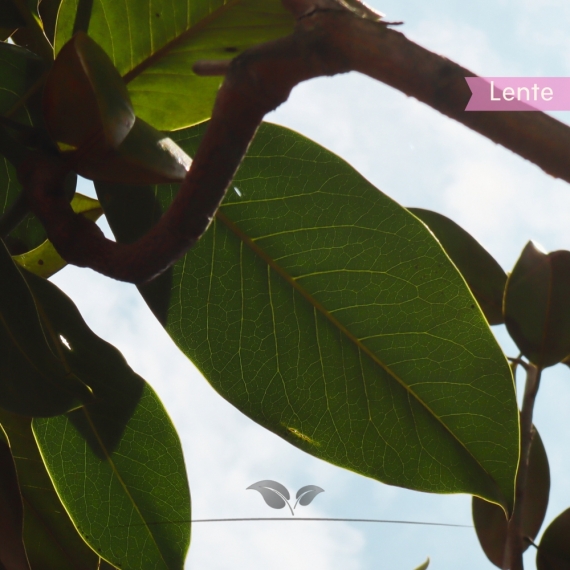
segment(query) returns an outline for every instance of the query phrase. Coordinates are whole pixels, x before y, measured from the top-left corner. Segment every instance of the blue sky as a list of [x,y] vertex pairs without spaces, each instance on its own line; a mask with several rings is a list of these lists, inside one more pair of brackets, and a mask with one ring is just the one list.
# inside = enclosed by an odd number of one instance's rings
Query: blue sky
[[[363,76],[353,75],[312,81],[296,88],[289,101],[267,119],[300,131],[345,159],[384,192],[406,206],[419,206],[443,212],[465,227],[509,270],[528,239],[536,240],[548,250],[570,249],[570,187],[544,174],[540,169],[418,102]],[[306,484],[317,484],[326,490],[302,511],[303,516],[394,519],[471,525],[470,498],[417,493],[387,486],[314,459],[261,428],[220,398],[172,343],[131,286],[105,279],[87,270],[67,268],[53,280],[71,295],[95,332],[120,348],[133,368],[157,389],[172,417],[182,438],[189,475],[195,518],[288,516],[284,511],[271,510],[254,491],[245,488],[260,479],[275,479],[293,491]],[[266,522],[262,523],[195,523],[187,567],[202,570],[378,570],[412,570],[430,555],[433,570],[482,570],[493,567],[482,553],[472,529],[376,524]],[[368,2],[392,19],[406,21],[400,30],[416,42],[455,61],[483,76],[570,76],[570,3],[563,0],[501,0],[467,3],[448,0],[386,2]],[[549,455],[553,483],[547,522],[570,505],[570,427],[566,421],[570,392],[570,370],[559,365],[545,372],[534,418]],[[507,354],[517,354],[500,326],[496,332]],[[534,568],[534,552],[528,552],[527,567]],[[569,122],[569,113],[556,113],[560,121]]]

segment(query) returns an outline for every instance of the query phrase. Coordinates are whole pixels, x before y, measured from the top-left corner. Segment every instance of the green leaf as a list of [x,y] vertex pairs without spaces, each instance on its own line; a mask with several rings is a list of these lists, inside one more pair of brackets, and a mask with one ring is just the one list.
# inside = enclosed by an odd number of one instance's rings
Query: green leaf
[[79,149],[90,152],[99,145],[115,149],[123,142],[134,124],[135,117],[125,84],[110,59],[102,48],[87,35],[80,32],[67,42],[59,52],[47,79],[43,96],[43,109],[45,121],[53,140],[67,148]]
[[[14,261],[27,270],[41,277],[48,278],[59,271],[64,268],[67,264],[57,252],[49,240],[46,240],[43,244],[30,251],[20,255],[13,256]],[[81,213],[90,220],[95,221],[104,213],[98,201],[81,194],[75,194],[71,203],[74,212]]]
[[0,424],[0,563],[10,570],[30,570],[22,537],[23,521],[23,508],[15,465],[7,435]]
[[[524,536],[529,537],[534,540],[538,533],[543,522],[548,504],[550,485],[550,473],[547,455],[542,440],[533,426],[533,437],[530,451],[528,473],[522,516],[522,528]],[[474,497],[472,505],[474,525],[480,544],[488,559],[497,567],[502,568],[503,564],[504,550],[506,545],[508,524],[505,514],[498,506]],[[524,549],[528,548],[529,542],[524,542]]]
[[[222,396],[255,421],[312,455],[387,483],[423,491],[474,493],[511,509],[518,452],[518,414],[510,369],[463,279],[424,224],[371,185],[338,157],[299,135],[281,127],[265,124],[260,130],[212,226],[193,249],[171,271],[141,290],[177,345],[188,355]],[[156,199],[130,200],[143,191],[96,183],[98,196],[119,241],[135,240],[171,201],[177,189],[166,186],[156,188]],[[189,154],[193,155],[204,128],[200,126],[172,135]]]
[[502,324],[504,320],[502,312],[502,305],[507,276],[496,260],[468,233],[456,223],[441,214],[428,210],[417,208],[408,208],[412,213],[423,221],[435,235],[448,255],[462,274],[488,321],[492,325]]
[[181,569],[189,543],[190,527],[190,498],[181,445],[170,419],[153,389],[130,369],[119,351],[95,335],[86,325],[71,300],[51,283],[28,273],[27,278],[37,303],[48,316],[56,334],[65,338],[69,347],[68,360],[75,373],[86,380],[93,389],[95,402],[64,416],[34,420],[33,429],[42,455],[55,487],[71,518],[85,540],[103,558],[124,570]]
[[430,558],[428,557],[426,561],[415,569],[416,570],[427,570],[427,569],[429,566],[430,562]]
[[570,509],[567,509],[554,520],[545,531],[542,537],[537,553],[537,570],[567,570],[570,566],[570,541],[567,539],[570,534]]
[[570,354],[570,297],[568,293],[570,286],[570,251],[557,251],[546,254],[533,243],[528,242],[508,279],[505,293],[504,310],[507,329],[523,355],[540,368],[551,366],[560,362]]
[[23,277],[12,260],[4,245],[0,243],[0,407],[19,414],[33,416],[57,415],[81,405],[79,399],[87,397],[88,391],[84,384],[55,356],[47,342],[33,297]]
[[294,19],[282,6],[280,0],[194,0],[190,2],[153,3],[149,0],[132,0],[128,2],[117,2],[113,0],[93,0],[91,9],[78,15],[79,0],[63,0],[58,17],[55,45],[57,53],[71,37],[77,23],[88,24],[88,34],[105,50],[127,82],[137,116],[161,130],[170,131],[191,125],[209,118],[215,96],[220,84],[220,77],[199,77],[192,72],[192,65],[199,59],[231,59],[253,45],[286,35],[293,30]]
[[98,570],[98,557],[87,545],[79,535],[57,495],[40,455],[31,427],[31,419],[0,410],[0,422],[8,434],[13,452],[24,506],[24,539],[26,550],[32,569],[51,570]]

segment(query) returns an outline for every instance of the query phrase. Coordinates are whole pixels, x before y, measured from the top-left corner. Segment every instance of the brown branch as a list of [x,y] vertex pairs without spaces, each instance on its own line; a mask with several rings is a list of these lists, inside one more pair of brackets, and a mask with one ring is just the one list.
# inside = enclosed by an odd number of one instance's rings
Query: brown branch
[[[190,170],[169,210],[149,233],[133,244],[117,244],[106,239],[94,224],[82,217],[74,215],[58,189],[66,166],[34,155],[19,171],[27,191],[30,207],[45,225],[48,235],[63,258],[72,264],[89,267],[116,279],[140,283],[153,278],[181,257],[207,229],[264,115],[285,101],[294,86],[307,79],[357,70],[422,101],[537,164],[550,174],[570,182],[570,162],[567,157],[570,146],[570,128],[542,113],[464,112],[471,93],[464,78],[474,74],[446,59],[421,48],[381,22],[359,17],[334,0],[282,0],[299,19],[294,33],[287,37],[254,47],[235,58],[227,68],[223,63],[217,70],[226,77],[217,97],[210,123]],[[215,65],[207,61],[197,66],[208,74],[215,72]]]
[[515,491],[515,503],[513,513],[509,522],[507,533],[507,540],[503,565],[504,570],[523,570],[524,537],[523,532],[523,508],[526,491],[530,452],[534,432],[532,423],[534,406],[540,383],[541,370],[530,363],[527,369],[525,388],[521,413],[521,423],[520,427],[521,437],[521,447],[519,465],[517,473]]

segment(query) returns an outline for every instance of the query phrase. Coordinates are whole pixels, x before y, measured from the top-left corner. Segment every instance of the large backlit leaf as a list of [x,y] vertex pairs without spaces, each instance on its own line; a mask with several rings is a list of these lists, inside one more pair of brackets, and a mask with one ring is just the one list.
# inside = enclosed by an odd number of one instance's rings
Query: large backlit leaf
[[80,536],[75,528],[56,493],[40,455],[31,427],[31,419],[0,410],[0,423],[8,433],[15,460],[24,506],[24,539],[26,550],[32,569],[51,570],[98,570],[98,557],[87,545]]
[[[388,483],[424,491],[473,493],[511,508],[518,453],[518,414],[510,369],[486,322],[461,276],[424,224],[371,185],[338,157],[299,135],[279,126],[262,126],[211,228],[194,248],[172,270],[142,290],[174,341],[197,365],[219,393],[254,420],[312,455]],[[140,188],[136,190],[97,184],[99,198],[119,240],[132,241],[174,197],[175,187],[157,187],[155,201]],[[200,126],[175,134],[177,142],[192,156],[204,128]]]
[[57,415],[78,406],[81,400],[89,391],[69,370],[51,349],[46,338],[34,300],[25,280],[2,243],[0,244],[0,407],[22,415],[39,416]]
[[[53,275],[67,265],[64,259],[59,255],[50,241],[46,240],[44,243],[30,251],[20,255],[13,256],[14,261],[27,270],[41,277],[47,278]],[[75,194],[71,203],[74,212],[81,213],[90,220],[95,221],[102,215],[103,211],[98,201],[80,194]]]
[[19,484],[11,448],[7,436],[0,423],[0,563],[10,570],[26,570],[30,569],[24,546],[22,534],[23,528],[23,508]]
[[543,368],[559,363],[570,354],[570,297],[567,293],[570,289],[570,251],[557,251],[546,254],[529,241],[508,279],[504,303],[505,320],[509,333],[523,354],[536,365]]
[[[522,519],[522,529],[524,536],[529,537],[534,540],[540,529],[547,509],[550,489],[550,474],[548,460],[544,446],[538,433],[535,429],[530,452],[526,489],[523,506]],[[498,506],[474,497],[472,505],[473,519],[479,541],[483,550],[491,562],[502,569],[507,536],[508,523],[504,512]],[[528,548],[529,542],[524,542],[524,549]]]
[[[158,3],[147,0],[130,0],[124,3],[113,0],[95,0],[91,3],[77,0],[63,0],[58,17],[55,45],[57,52],[71,38],[76,24],[88,25],[87,32],[107,53],[126,80],[137,115],[160,130],[178,129],[207,119],[210,115],[214,98],[220,83],[219,77],[197,77],[191,69],[197,59],[225,59],[234,57],[249,47],[291,33],[294,22],[293,18],[282,6],[280,0],[194,0],[190,2],[176,1]],[[77,15],[78,4],[83,10]]]
[[568,538],[570,534],[570,509],[567,509],[554,520],[545,531],[542,537],[537,553],[537,570],[568,570],[570,567],[570,542]]
[[86,380],[93,389],[95,402],[64,416],[34,420],[33,428],[41,453],[56,489],[69,514],[82,536],[100,556],[123,570],[182,569],[189,542],[190,528],[190,498],[181,445],[173,425],[156,394],[127,364],[119,351],[95,335],[86,325],[71,300],[51,283],[28,273],[27,278],[37,303],[47,315],[57,335],[61,335],[69,346],[67,359],[74,372]]
[[436,236],[446,252],[462,274],[490,324],[494,325],[503,323],[502,305],[507,276],[496,260],[468,233],[456,223],[441,214],[428,210],[417,208],[408,208],[411,212],[422,220]]

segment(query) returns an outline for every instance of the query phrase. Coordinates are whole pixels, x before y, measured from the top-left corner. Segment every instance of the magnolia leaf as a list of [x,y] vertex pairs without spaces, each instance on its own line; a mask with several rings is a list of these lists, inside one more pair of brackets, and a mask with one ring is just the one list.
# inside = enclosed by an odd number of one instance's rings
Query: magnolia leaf
[[9,570],[30,570],[22,537],[23,523],[23,508],[15,465],[7,435],[0,424],[0,562]]
[[69,347],[66,357],[70,369],[92,387],[94,400],[75,411],[53,418],[35,418],[32,427],[47,469],[63,504],[84,540],[103,558],[123,570],[181,570],[190,540],[190,496],[181,445],[174,427],[157,395],[147,383],[130,368],[119,351],[98,337],[88,328],[72,301],[53,284],[32,274],[26,274],[27,279],[35,300],[57,336],[65,338]]
[[429,566],[430,562],[430,558],[428,557],[426,561],[415,569],[416,570],[427,570],[427,569]]
[[288,490],[281,484],[272,480],[263,480],[249,486],[247,490],[252,489],[258,491],[262,496],[267,505],[275,509],[280,509],[285,507],[290,497]]
[[[278,0],[194,0],[190,2],[153,2],[149,0],[130,0],[124,3],[113,0],[96,0],[86,3],[75,0],[63,0],[58,17],[55,44],[57,53],[73,35],[78,18],[91,38],[105,50],[125,80],[137,115],[160,130],[171,131],[201,122],[210,117],[214,100],[220,85],[220,77],[199,77],[191,70],[197,60],[232,59],[250,47],[292,33],[295,22],[293,17]],[[77,9],[89,7],[80,14]]]
[[[519,452],[518,415],[511,370],[464,280],[425,224],[367,182],[346,163],[322,147],[283,127],[264,124],[259,130],[209,230],[171,270],[140,290],[179,347],[189,356],[220,394],[252,419],[312,455],[386,483],[431,492],[469,492],[511,508]],[[178,188],[167,186],[146,189],[96,183],[99,199],[118,241],[131,242],[143,235],[171,202]],[[205,126],[174,132],[171,137],[190,155],[194,153]],[[410,468],[402,469],[401,458],[405,456]]]
[[[146,123],[141,119],[137,118],[130,132],[117,149],[107,149],[100,152],[96,150],[80,156],[76,163],[77,172],[86,178],[106,182],[133,184],[152,184],[172,182],[182,182],[190,166],[191,159],[184,151],[169,138]],[[73,154],[79,155],[80,151]]]
[[448,218],[438,213],[428,210],[417,208],[407,208],[425,223],[439,241],[466,281],[489,323],[493,325],[502,324],[504,320],[502,310],[502,305],[507,276],[496,260],[467,232],[457,224]]
[[24,508],[24,541],[27,555],[33,570],[98,570],[98,556],[88,547],[79,534],[70,519],[55,490],[41,457],[31,429],[31,418],[25,417],[0,410],[0,422],[8,435],[16,466]]
[[524,249],[512,272],[509,276],[505,292],[504,306],[505,322],[511,336],[524,356],[540,368],[551,366],[560,362],[570,354],[570,297],[567,293],[570,289],[570,251],[556,251],[547,254],[530,241]]
[[135,122],[135,117],[125,83],[104,50],[86,34],[78,32],[60,51],[48,76],[43,95],[43,108],[46,124],[52,138],[60,145],[60,149],[79,149],[83,152],[89,152],[100,147],[107,148],[117,148],[124,140]]
[[323,492],[325,490],[315,485],[308,485],[299,489],[296,495],[297,503],[303,506],[306,506],[310,504],[318,494]]
[[40,0],[38,9],[44,32],[46,36],[52,45],[54,44],[54,39],[57,16],[61,2],[61,0]]
[[[36,248],[23,254],[12,256],[15,262],[25,269],[41,277],[46,278],[50,277],[65,267],[67,263],[58,253],[50,241],[46,240],[45,242]],[[88,219],[95,221],[104,213],[98,201],[81,194],[75,194],[71,203],[74,212],[83,214]]]
[[568,570],[570,567],[570,541],[568,538],[570,535],[570,509],[567,509],[556,518],[547,528],[544,532],[537,551],[537,570]]
[[[533,436],[530,450],[526,489],[522,515],[522,527],[524,535],[534,540],[540,529],[545,516],[548,504],[550,487],[550,473],[547,455],[540,436],[533,426]],[[480,544],[488,559],[497,567],[502,568],[507,536],[508,523],[505,514],[501,508],[477,497],[473,497],[472,508],[474,525]],[[523,547],[526,551],[530,543],[526,542]]]
[[78,407],[82,401],[88,401],[91,396],[89,388],[71,372],[64,362],[53,351],[47,340],[34,299],[24,278],[11,258],[4,245],[0,241],[0,334],[0,407],[13,412],[29,416],[44,416],[57,415]]

